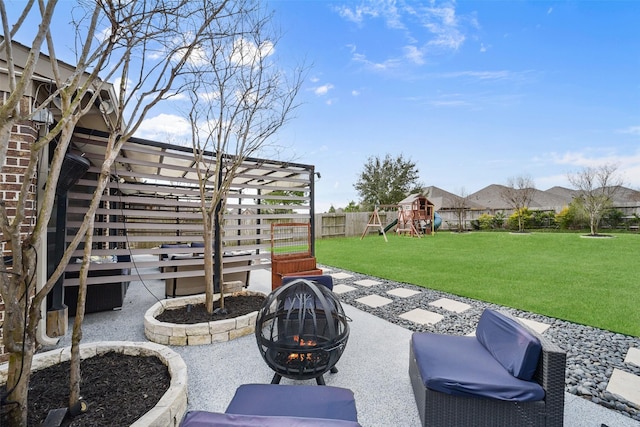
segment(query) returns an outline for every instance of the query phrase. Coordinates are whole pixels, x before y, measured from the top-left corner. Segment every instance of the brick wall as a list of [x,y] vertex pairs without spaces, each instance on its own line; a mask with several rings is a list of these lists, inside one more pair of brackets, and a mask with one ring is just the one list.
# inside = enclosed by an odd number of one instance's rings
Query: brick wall
[[[29,233],[36,222],[37,209],[36,190],[36,177],[26,177],[26,171],[28,167],[31,147],[39,135],[32,122],[22,122],[13,127],[8,146],[6,161],[0,170],[0,199],[4,200],[10,220],[15,216],[17,203],[21,186],[25,179],[31,179],[31,185],[29,194],[25,204],[25,213],[26,217],[21,228],[21,233],[25,236]],[[9,356],[5,353],[2,338],[2,330],[0,327],[0,362],[6,361]],[[0,295],[0,324],[4,323],[5,309],[4,302]],[[5,242],[1,242],[2,256],[10,255],[10,251]]]

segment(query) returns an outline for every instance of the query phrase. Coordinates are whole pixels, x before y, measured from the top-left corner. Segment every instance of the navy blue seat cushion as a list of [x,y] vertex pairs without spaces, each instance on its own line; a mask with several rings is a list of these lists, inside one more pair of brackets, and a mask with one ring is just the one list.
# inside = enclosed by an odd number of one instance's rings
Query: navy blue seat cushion
[[332,276],[326,275],[312,275],[308,276],[282,276],[282,285],[285,285],[295,280],[299,279],[303,279],[311,281],[324,286],[330,290],[333,290],[333,280]]
[[543,389],[537,382],[522,380],[511,375],[485,348],[475,337],[446,335],[429,333],[413,333],[411,342],[418,367],[425,386],[432,390],[458,396],[481,397],[510,401],[517,401],[522,402],[543,400],[545,393]]
[[191,246],[188,244],[161,244],[161,248],[188,248]]
[[180,426],[183,427],[271,427],[360,427],[359,423],[351,421],[328,419],[275,416],[245,415],[216,413],[203,411],[190,411],[185,416]]
[[357,414],[353,392],[348,389],[330,386],[302,385],[248,384],[239,386],[225,413],[232,414],[301,417],[344,420],[357,422]]
[[514,319],[492,310],[486,308],[478,323],[476,330],[476,336],[478,340],[511,375],[524,380],[531,380],[536,370],[542,349],[540,341],[523,326]]

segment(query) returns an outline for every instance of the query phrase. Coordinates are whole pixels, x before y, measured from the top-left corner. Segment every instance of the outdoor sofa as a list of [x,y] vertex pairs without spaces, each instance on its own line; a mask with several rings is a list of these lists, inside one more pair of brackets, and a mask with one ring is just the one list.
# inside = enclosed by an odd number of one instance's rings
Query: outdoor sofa
[[[175,297],[199,294],[206,292],[206,284],[204,274],[204,257],[202,253],[203,244],[195,242],[190,245],[184,244],[162,244],[161,249],[175,249],[177,253],[173,254],[161,254],[159,259],[167,264],[161,267],[162,273],[174,273],[176,277],[165,278],[165,297]],[[240,258],[251,253],[245,251],[225,252],[223,256],[224,267],[230,269],[241,269],[242,271],[224,273],[223,282],[241,282],[244,287],[248,285],[250,277],[250,271],[242,268],[251,265],[251,260]],[[194,249],[200,253],[184,253],[185,249]],[[217,288],[214,292],[220,292]]]
[[201,411],[191,411],[186,414],[180,427],[225,427],[240,426],[249,427],[253,426],[260,427],[304,426],[315,427],[359,427],[354,396],[352,391],[344,388],[328,386],[263,384],[247,384],[239,386],[232,400],[224,413]]
[[477,325],[475,336],[457,336],[416,332],[411,336],[409,374],[420,417],[423,426],[563,426],[566,353],[558,347],[508,314],[487,309],[483,313]]

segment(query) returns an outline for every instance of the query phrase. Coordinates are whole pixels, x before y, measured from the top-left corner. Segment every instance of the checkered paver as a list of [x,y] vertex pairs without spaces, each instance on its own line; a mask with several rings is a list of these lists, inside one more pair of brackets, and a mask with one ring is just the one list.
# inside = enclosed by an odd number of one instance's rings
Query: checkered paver
[[422,309],[418,308],[402,314],[401,313],[400,317],[406,320],[423,325],[428,324],[435,324],[442,320],[445,317],[437,313],[432,312]]
[[339,279],[337,280],[343,279],[352,278],[353,276],[349,274],[339,272],[341,273],[333,273],[329,275],[335,279]]
[[333,292],[337,294],[341,294],[346,293],[352,291],[357,289],[351,286],[342,284],[338,284],[333,287]]
[[353,282],[356,284],[360,286],[369,287],[381,284],[381,282],[369,279],[362,279],[364,280],[360,280]]
[[428,304],[430,305],[442,308],[446,310],[451,311],[457,313],[461,313],[471,308],[469,304],[464,303],[447,298],[442,298]]
[[358,302],[374,308],[383,306],[393,302],[391,299],[385,298],[378,295],[369,295],[355,300]]
[[397,288],[386,292],[388,294],[403,298],[407,298],[421,293],[420,291],[417,291],[404,288]]
[[640,348],[630,347],[626,355],[624,362],[626,363],[635,365],[640,367]]
[[640,376],[635,375],[619,369],[614,368],[606,390],[611,393],[619,396],[635,404],[640,406]]

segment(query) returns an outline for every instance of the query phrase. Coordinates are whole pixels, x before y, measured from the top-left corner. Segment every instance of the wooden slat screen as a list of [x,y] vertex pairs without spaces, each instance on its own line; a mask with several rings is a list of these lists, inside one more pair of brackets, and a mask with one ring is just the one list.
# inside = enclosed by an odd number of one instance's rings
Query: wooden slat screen
[[[126,143],[111,172],[111,180],[103,195],[101,205],[96,214],[92,253],[91,271],[113,270],[114,265],[109,258],[119,257],[118,267],[140,272],[138,276],[109,276],[89,277],[89,284],[107,283],[125,280],[146,280],[203,275],[203,271],[170,272],[163,268],[181,265],[203,265],[202,258],[193,257],[204,253],[203,247],[161,248],[162,244],[186,245],[202,243],[202,227],[197,176],[194,167],[194,158],[190,148],[134,139]],[[264,268],[270,257],[270,226],[272,222],[302,222],[313,223],[313,166],[258,159],[246,159],[239,169],[226,202],[223,233],[223,244],[225,253],[241,254],[230,258],[224,257],[222,262],[244,260],[250,261],[246,267],[225,267],[224,273]],[[104,154],[105,135],[77,133],[74,139],[74,149],[89,159],[92,165],[88,172],[68,193],[67,226],[67,242],[75,234],[82,221],[93,192]],[[66,267],[68,272],[78,271],[80,265],[74,260]],[[64,286],[78,285],[78,279],[67,278]],[[285,194],[270,195],[275,190],[286,190]],[[73,255],[82,258],[82,246]],[[181,259],[171,259],[171,255],[182,255]]]

